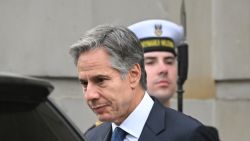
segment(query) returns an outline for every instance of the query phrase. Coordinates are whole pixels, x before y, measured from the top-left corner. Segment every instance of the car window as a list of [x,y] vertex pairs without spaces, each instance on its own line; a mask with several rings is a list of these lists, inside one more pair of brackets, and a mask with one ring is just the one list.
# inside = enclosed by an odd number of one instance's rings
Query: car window
[[75,131],[76,129],[72,127],[68,120],[66,120],[58,110],[54,106],[49,100],[47,100],[39,104],[35,103],[7,102],[9,101],[0,102],[0,141],[83,141],[83,139],[79,133]]

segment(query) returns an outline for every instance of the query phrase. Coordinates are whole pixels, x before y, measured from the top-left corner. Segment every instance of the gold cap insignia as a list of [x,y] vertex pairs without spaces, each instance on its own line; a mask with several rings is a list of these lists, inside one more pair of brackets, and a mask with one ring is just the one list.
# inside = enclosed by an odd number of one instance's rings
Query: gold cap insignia
[[156,24],[155,27],[155,35],[159,37],[160,36],[162,35],[162,25],[160,24]]

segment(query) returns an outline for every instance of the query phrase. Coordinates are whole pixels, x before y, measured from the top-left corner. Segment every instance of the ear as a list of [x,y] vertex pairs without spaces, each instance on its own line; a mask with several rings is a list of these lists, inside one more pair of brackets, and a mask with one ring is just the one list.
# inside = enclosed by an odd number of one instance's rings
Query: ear
[[130,70],[129,73],[128,77],[129,75],[129,80],[131,88],[134,88],[139,85],[141,76],[141,68],[139,64],[135,64]]

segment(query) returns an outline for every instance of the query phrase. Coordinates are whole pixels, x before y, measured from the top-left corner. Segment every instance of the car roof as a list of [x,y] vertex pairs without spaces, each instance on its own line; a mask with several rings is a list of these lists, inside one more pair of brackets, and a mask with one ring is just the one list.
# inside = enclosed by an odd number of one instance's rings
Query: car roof
[[17,74],[10,73],[0,72],[0,103],[1,101],[10,102],[14,102],[39,103],[47,99],[48,95],[51,93],[54,88],[52,84],[49,82],[45,80],[28,76]]

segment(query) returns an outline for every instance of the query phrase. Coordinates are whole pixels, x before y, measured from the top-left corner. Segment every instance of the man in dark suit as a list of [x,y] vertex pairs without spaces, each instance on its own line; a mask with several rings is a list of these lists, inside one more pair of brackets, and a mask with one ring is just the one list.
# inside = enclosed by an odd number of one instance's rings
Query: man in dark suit
[[144,66],[144,59],[143,50],[139,40],[137,38],[132,32],[125,27],[108,25],[101,25],[90,30],[77,42],[71,46],[70,53],[73,57],[77,68],[79,79],[83,89],[84,97],[92,111],[96,114],[98,118],[103,124],[100,125],[89,130],[84,134],[89,141],[108,141],[120,138],[121,133],[124,135],[122,140],[133,141],[189,141],[198,133],[198,129],[203,126],[200,122],[190,117],[169,108],[164,107],[157,99],[150,97],[146,90],[146,74]]
[[[192,139],[201,139],[203,138],[199,133],[199,128],[203,128],[203,125],[194,119],[190,119],[190,117],[188,117],[171,109],[167,108],[167,110],[158,100],[154,99],[154,105],[141,133],[141,134],[138,139],[140,141],[195,141]],[[87,138],[88,138],[95,141],[110,141],[110,140],[112,133],[112,127],[110,122],[104,122],[104,123],[90,130],[85,134]],[[204,141],[206,141],[205,137],[204,137]],[[134,126],[137,127],[136,123]]]

